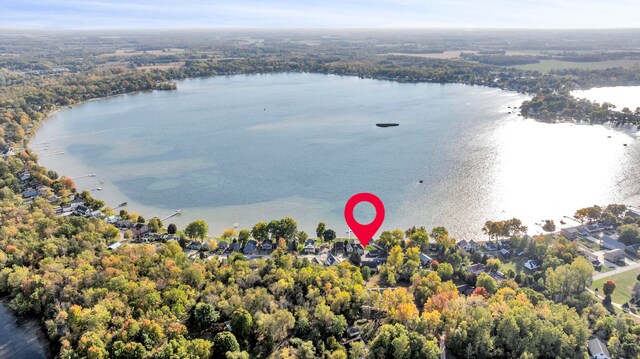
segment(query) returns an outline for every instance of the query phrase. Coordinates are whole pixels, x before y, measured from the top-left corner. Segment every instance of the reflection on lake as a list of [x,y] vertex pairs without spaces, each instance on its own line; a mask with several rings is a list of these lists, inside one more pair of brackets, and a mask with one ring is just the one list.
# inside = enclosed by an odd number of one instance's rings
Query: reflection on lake
[[[31,143],[44,165],[70,177],[93,173],[99,176],[77,179],[78,186],[88,189],[103,188],[94,194],[113,206],[128,200],[128,207],[147,218],[166,215],[181,207],[184,215],[170,220],[182,225],[198,217],[208,221],[215,235],[239,221],[241,228],[250,228],[254,223],[288,215],[297,218],[302,229],[314,234],[317,221],[324,221],[340,235],[347,230],[342,214],[345,201],[356,192],[373,192],[385,202],[387,217],[382,229],[444,225],[459,239],[475,237],[486,220],[519,217],[536,232],[535,222],[570,215],[579,207],[618,201],[636,205],[640,200],[639,168],[640,150],[635,133],[598,126],[541,123],[516,116],[515,109],[526,97],[490,88],[459,85],[409,84],[312,74],[273,74],[189,80],[178,82],[178,91],[134,94],[87,103],[58,113],[43,123]],[[377,122],[399,122],[400,127],[376,128]],[[374,217],[363,208],[357,219]],[[66,155],[51,155],[62,150]]]
[[25,359],[32,359],[47,358],[46,347],[42,330],[36,321],[19,319],[6,307],[4,302],[0,302],[0,358]]
[[600,103],[607,102],[615,105],[617,110],[621,110],[625,107],[628,107],[631,111],[635,111],[636,107],[640,107],[640,86],[617,86],[615,87],[604,87],[594,88],[587,90],[582,90],[572,91],[571,93],[574,97],[583,98]]

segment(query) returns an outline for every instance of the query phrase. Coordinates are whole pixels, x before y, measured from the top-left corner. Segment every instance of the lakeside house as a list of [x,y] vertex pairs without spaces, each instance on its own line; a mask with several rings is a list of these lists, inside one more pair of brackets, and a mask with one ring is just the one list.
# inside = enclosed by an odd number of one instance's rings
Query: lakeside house
[[243,250],[243,253],[246,254],[254,254],[257,248],[257,241],[253,239],[248,241]]
[[307,254],[311,254],[315,253],[316,248],[315,247],[315,240],[311,239],[307,239],[305,243],[303,250],[302,248],[302,253]]
[[83,205],[78,205],[75,209],[73,213],[77,216],[88,217],[91,215],[91,209]]
[[32,188],[29,188],[22,192],[22,197],[27,199],[32,198],[34,198],[38,196],[38,192],[36,189]]
[[620,261],[624,261],[625,257],[626,257],[625,252],[623,249],[615,249],[608,252],[604,253],[604,259],[612,263],[615,263]]
[[218,247],[217,248],[220,253],[224,253],[227,249],[229,247],[229,243],[226,241],[220,241],[217,243]]
[[560,230],[561,235],[567,239],[572,240],[576,239],[580,234],[580,232],[579,227],[567,227],[569,228],[564,228]]
[[261,244],[261,249],[266,251],[270,251],[274,249],[273,241],[269,239],[265,239]]
[[345,253],[345,249],[344,244],[342,241],[336,241],[333,246],[333,253],[334,255],[343,254]]
[[620,242],[615,238],[611,236],[603,236],[601,239],[601,243],[602,247],[603,247],[610,250],[620,249],[624,250],[626,246],[625,245],[624,243]]
[[242,243],[240,242],[232,242],[234,243],[230,243],[227,250],[228,253],[236,252],[240,252],[242,249]]
[[149,228],[146,224],[142,223],[138,223],[134,225],[133,229],[133,233],[136,237],[140,237],[149,233]]
[[457,243],[458,248],[461,250],[469,251],[470,250],[470,246],[468,242],[466,240],[462,240]]
[[364,248],[360,242],[353,239],[347,245],[347,253],[351,254],[354,250],[356,251],[361,255],[365,254],[364,253]]

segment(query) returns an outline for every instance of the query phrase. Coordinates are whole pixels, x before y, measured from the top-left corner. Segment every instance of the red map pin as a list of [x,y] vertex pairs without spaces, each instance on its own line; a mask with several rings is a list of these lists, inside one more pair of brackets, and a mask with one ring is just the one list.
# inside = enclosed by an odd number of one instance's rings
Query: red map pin
[[[381,226],[384,220],[385,214],[385,209],[381,200],[376,196],[370,193],[358,193],[350,198],[346,203],[344,211],[344,216],[348,226],[354,233],[362,245],[366,247],[371,240],[373,236]],[[353,211],[356,205],[361,202],[367,202],[373,205],[376,211],[376,215],[373,221],[368,224],[361,224],[356,221],[353,214]]]

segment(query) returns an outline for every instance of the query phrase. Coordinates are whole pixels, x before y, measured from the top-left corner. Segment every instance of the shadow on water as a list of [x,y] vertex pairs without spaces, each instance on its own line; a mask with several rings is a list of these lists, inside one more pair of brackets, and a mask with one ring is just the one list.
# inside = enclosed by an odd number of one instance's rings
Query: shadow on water
[[32,318],[22,318],[15,316],[7,306],[7,302],[3,300],[0,303],[0,359],[8,358],[15,359],[44,359],[52,357],[49,349],[47,340],[43,331],[37,320]]

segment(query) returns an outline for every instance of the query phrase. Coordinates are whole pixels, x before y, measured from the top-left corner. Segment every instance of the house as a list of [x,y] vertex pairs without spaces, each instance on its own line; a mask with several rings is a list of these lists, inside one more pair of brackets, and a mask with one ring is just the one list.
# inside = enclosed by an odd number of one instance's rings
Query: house
[[474,240],[470,240],[469,243],[469,248],[472,250],[478,250],[480,248],[479,244],[475,241]]
[[469,243],[465,240],[462,240],[457,243],[458,248],[461,250],[469,251],[470,249]]
[[347,245],[347,253],[351,253],[355,250],[359,252],[360,256],[364,254],[364,248],[360,242],[353,239]]
[[221,252],[227,251],[225,250],[228,249],[229,245],[229,243],[225,241],[219,241],[218,243],[218,247],[217,249]]
[[378,271],[378,267],[384,262],[379,259],[375,258],[369,258],[365,259],[363,258],[361,262],[361,266],[362,268],[367,267],[371,270],[371,273],[375,273]]
[[625,216],[628,216],[634,218],[639,218],[640,216],[640,210],[632,209],[628,209],[626,213],[625,212]]
[[419,255],[421,263],[423,267],[427,267],[430,266],[433,261],[433,259],[427,255],[423,253],[420,253]]
[[26,171],[18,174],[18,177],[19,181],[23,182],[29,180],[31,177],[30,172]]
[[327,265],[332,266],[332,265],[336,265],[341,263],[342,262],[335,257],[335,256],[330,253],[328,255],[327,253],[326,261]]
[[134,226],[133,223],[127,220],[120,219],[115,223],[116,227],[120,228],[121,229],[130,229]]
[[489,241],[484,243],[483,246],[487,251],[493,251],[497,250],[497,249],[496,245],[492,242]]
[[92,211],[89,216],[93,218],[98,218],[102,217],[103,214],[102,213],[100,210],[95,210],[97,211]]
[[465,284],[457,286],[458,293],[462,295],[468,296],[472,295],[475,288],[467,284]]
[[28,188],[22,193],[22,197],[25,198],[34,198],[38,196],[38,193],[36,189],[32,188]]
[[564,228],[560,230],[561,235],[567,239],[572,240],[576,239],[580,234],[578,227],[567,227],[569,228]]
[[120,218],[118,216],[114,215],[113,215],[105,218],[104,221],[108,224],[113,224],[115,225]]
[[639,256],[640,254],[640,244],[636,244],[628,246],[625,247],[625,251],[632,255]]
[[115,242],[108,246],[108,250],[114,250],[120,247],[123,244],[120,242]]
[[230,244],[229,245],[227,251],[229,253],[236,252],[240,252],[242,249],[242,243],[240,242],[234,242]]
[[477,276],[482,273],[486,271],[486,266],[481,263],[477,263],[466,266],[466,270],[467,272]]
[[149,228],[146,224],[142,223],[136,223],[133,228],[133,232],[135,236],[139,237],[145,235],[149,233]]
[[625,249],[625,244],[610,236],[603,236],[601,239],[601,246],[607,249],[613,250],[618,249],[626,250]]
[[596,223],[592,223],[594,224],[589,224],[585,226],[584,225],[584,230],[589,234],[593,234],[601,231],[603,228],[599,227],[601,226]]
[[2,155],[3,158],[5,159],[11,156],[14,156],[16,153],[13,147],[9,147]]
[[525,262],[524,267],[530,270],[530,271],[534,271],[538,270],[541,266],[541,265],[540,261],[534,259],[530,259]]
[[265,239],[261,244],[261,248],[266,251],[269,251],[274,249],[273,242],[269,239]]
[[619,261],[623,261],[625,258],[625,251],[622,249],[615,249],[608,252],[604,253],[604,259],[612,263],[615,263]]
[[315,240],[311,239],[308,239],[305,243],[304,247],[301,251],[305,254],[311,254],[315,253]]
[[503,258],[508,259],[511,257],[511,254],[507,249],[503,248],[501,249],[500,249],[499,253]]
[[347,334],[350,339],[358,337],[360,334],[360,332],[358,328],[354,326],[347,328]]
[[593,336],[588,341],[588,348],[589,354],[591,359],[609,359],[610,357],[606,344],[602,340],[597,337]]
[[75,208],[74,213],[76,216],[89,217],[91,213],[91,210],[87,207],[83,205],[79,205]]
[[509,240],[503,240],[498,242],[498,248],[501,249],[505,249],[509,250],[511,248],[511,244]]
[[202,243],[198,241],[193,241],[186,247],[190,250],[200,250],[202,247]]
[[324,243],[322,244],[321,244],[318,250],[319,253],[322,253],[330,251],[330,247],[329,244],[325,243]]
[[333,249],[333,253],[336,255],[345,253],[345,249],[344,244],[342,241],[336,241],[334,244]]
[[252,239],[248,241],[243,250],[243,253],[246,254],[254,254],[256,250],[257,246],[257,241]]

